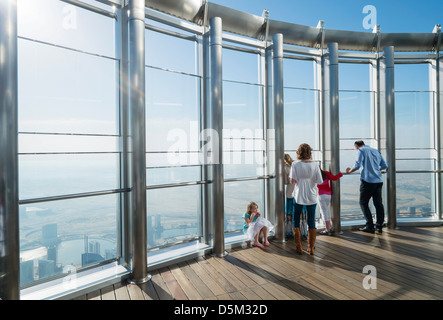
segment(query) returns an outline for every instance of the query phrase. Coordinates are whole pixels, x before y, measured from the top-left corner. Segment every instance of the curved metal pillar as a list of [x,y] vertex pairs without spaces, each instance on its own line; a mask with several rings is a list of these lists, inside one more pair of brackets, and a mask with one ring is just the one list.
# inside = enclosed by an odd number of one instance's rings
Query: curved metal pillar
[[273,65],[273,127],[270,129],[274,131],[274,145],[275,147],[274,154],[275,176],[273,190],[275,197],[274,209],[275,221],[275,239],[278,241],[285,241],[285,200],[284,177],[284,113],[283,80],[283,34],[276,34],[272,36],[273,44],[273,55],[272,59]]
[[17,63],[17,6],[15,1],[0,1],[0,131],[0,148],[1,152],[0,161],[0,298],[4,300],[18,300],[20,296],[19,277],[19,223],[18,192],[18,121],[17,74],[18,70]]
[[[339,117],[339,77],[338,73],[339,69],[338,60],[338,43],[328,43],[329,61],[329,118],[330,122],[328,126],[330,130],[329,134],[330,136],[330,170],[332,174],[337,174],[340,170],[340,156]],[[340,212],[341,208],[340,203],[340,180],[332,181],[332,187],[333,191],[331,199],[331,213],[334,218],[333,225],[336,232],[341,232],[341,219]]]
[[213,254],[218,257],[222,257],[226,255],[224,240],[224,183],[223,160],[223,137],[222,133],[223,127],[223,101],[222,56],[222,19],[218,17],[214,17],[210,19],[210,87],[211,94],[210,103],[210,124],[212,130],[218,134],[218,150],[213,150],[218,153],[218,161],[212,164],[212,190],[211,194],[213,221],[214,231]]
[[386,158],[388,166],[386,182],[387,194],[387,226],[390,228],[397,228],[396,203],[396,173],[395,140],[395,106],[394,69],[394,46],[389,46],[384,48],[385,76],[385,111],[386,149]]
[[130,219],[132,235],[132,269],[130,282],[137,284],[143,283],[149,280],[150,276],[147,271],[147,211],[146,188],[146,157],[145,102],[145,0],[129,0],[128,9],[129,9],[128,26],[128,82],[129,124],[131,156],[130,164],[132,168],[131,177],[132,192],[131,201],[131,207],[132,207]]
[[437,177],[438,188],[437,186],[438,193],[437,198],[438,199],[437,206],[437,216],[440,220],[443,219],[443,182],[442,171],[443,167],[442,160],[443,151],[442,153],[443,141],[443,130],[441,129],[443,112],[442,111],[442,99],[441,99],[443,92],[441,77],[443,70],[441,69],[441,65],[440,44],[439,44],[436,51],[437,55],[435,66],[436,70],[435,82],[436,100],[436,119],[437,141],[437,156],[438,154],[437,168],[438,172]]

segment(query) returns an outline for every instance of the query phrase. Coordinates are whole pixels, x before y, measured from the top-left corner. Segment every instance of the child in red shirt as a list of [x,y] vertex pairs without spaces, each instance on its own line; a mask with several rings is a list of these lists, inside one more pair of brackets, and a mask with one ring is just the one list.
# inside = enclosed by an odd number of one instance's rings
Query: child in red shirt
[[332,175],[329,171],[321,170],[323,181],[323,183],[317,185],[318,189],[320,211],[323,216],[325,223],[325,229],[319,233],[323,235],[328,235],[334,232],[331,222],[332,218],[330,215],[329,207],[331,199],[332,191],[330,181],[336,181],[344,175],[340,172],[336,175]]

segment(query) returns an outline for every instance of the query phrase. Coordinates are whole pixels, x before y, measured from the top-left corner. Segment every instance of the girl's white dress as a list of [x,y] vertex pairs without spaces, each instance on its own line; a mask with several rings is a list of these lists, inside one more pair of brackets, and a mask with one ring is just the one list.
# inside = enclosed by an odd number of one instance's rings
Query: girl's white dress
[[254,241],[254,239],[257,233],[265,226],[268,228],[268,233],[274,229],[274,227],[266,218],[258,217],[254,222],[250,223],[248,228],[245,233],[246,240],[249,241]]

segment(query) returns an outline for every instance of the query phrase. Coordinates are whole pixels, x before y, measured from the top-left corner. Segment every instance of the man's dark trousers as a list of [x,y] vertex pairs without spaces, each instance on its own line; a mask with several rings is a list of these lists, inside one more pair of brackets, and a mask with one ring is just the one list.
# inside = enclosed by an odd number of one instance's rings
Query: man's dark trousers
[[361,179],[360,190],[360,201],[359,199],[360,206],[366,220],[366,226],[370,229],[374,229],[374,225],[372,215],[369,208],[369,201],[372,197],[374,205],[376,209],[376,228],[382,228],[384,220],[384,207],[382,203],[382,189],[383,183],[369,183]]

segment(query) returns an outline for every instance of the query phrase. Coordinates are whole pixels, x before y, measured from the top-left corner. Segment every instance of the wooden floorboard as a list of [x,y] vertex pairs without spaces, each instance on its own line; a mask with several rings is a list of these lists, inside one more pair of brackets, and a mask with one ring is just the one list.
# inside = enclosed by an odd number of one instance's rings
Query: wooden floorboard
[[[369,234],[357,231],[347,231],[335,236],[317,236],[315,254],[311,256],[307,254],[299,255],[295,252],[295,242],[290,239],[284,242],[271,241],[271,246],[263,249],[252,247],[229,249],[227,257],[219,258],[209,255],[150,271],[152,278],[146,283],[139,285],[130,284],[125,282],[116,284],[79,296],[74,300],[407,300],[443,300],[443,227],[403,227],[396,230],[384,229],[383,234]],[[370,265],[376,268],[375,289],[366,289],[363,285],[368,274],[363,273],[363,268]],[[306,251],[307,240],[302,243]]]

